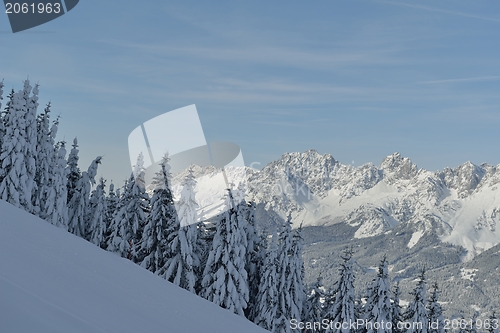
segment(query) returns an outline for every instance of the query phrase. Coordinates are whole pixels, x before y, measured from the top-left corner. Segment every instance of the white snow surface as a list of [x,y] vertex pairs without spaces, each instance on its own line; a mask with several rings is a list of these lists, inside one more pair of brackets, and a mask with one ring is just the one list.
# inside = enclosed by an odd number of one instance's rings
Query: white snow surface
[[102,250],[94,245],[21,210],[1,200],[0,203],[0,333],[18,333],[29,332],[46,333],[139,332],[152,333],[156,332],[169,333],[192,332],[229,333],[268,332],[248,321],[168,282],[133,263],[114,254]]

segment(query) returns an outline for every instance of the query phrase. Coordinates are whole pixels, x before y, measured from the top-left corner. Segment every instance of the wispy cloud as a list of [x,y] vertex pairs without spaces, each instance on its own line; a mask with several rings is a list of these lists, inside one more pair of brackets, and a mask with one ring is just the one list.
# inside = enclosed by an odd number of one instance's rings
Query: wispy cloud
[[500,76],[483,76],[481,77],[460,78],[450,79],[436,80],[428,81],[416,82],[419,84],[432,84],[451,83],[472,82],[494,81],[500,80]]
[[428,6],[412,4],[402,2],[382,1],[377,2],[398,6],[408,7],[418,9],[434,12],[442,13],[446,14],[459,16],[477,19],[488,21],[496,22],[500,22],[500,18],[495,18],[477,15],[471,14],[455,11],[449,10]]

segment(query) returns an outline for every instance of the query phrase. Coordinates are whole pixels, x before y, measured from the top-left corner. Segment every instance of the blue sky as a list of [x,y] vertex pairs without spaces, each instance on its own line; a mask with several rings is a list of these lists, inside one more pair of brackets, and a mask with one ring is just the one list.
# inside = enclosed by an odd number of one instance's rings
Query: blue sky
[[130,172],[127,143],[128,134],[138,125],[162,113],[191,104],[196,104],[208,141],[233,141],[241,146],[246,163],[259,162],[262,166],[288,152],[315,148],[321,153],[331,153],[338,161],[360,165],[370,161],[378,165],[385,156],[398,151],[426,169],[437,170],[465,162],[499,164],[500,160],[500,2],[440,1],[177,1],[111,1],[81,0],[77,7],[63,17],[25,32],[11,34],[6,14],[0,15],[0,75],[8,88],[20,89],[26,77],[41,84],[40,103],[52,102],[54,115],[61,115],[59,138],[70,142],[77,135],[80,143],[82,168],[86,168],[95,155],[105,155],[99,173],[120,183]]

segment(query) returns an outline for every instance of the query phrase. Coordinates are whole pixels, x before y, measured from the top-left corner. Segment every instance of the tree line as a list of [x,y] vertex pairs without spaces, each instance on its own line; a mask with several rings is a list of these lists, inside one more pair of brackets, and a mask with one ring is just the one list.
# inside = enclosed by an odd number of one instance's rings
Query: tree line
[[[26,79],[23,89],[9,94],[0,118],[0,198],[104,249],[128,259],[172,283],[250,320],[271,332],[348,332],[443,333],[446,326],[441,305],[437,283],[433,284],[429,299],[426,295],[426,282],[423,270],[411,295],[413,299],[406,307],[401,306],[399,284],[391,289],[386,258],[381,261],[376,276],[363,298],[357,298],[354,289],[353,254],[351,248],[344,251],[338,279],[333,289],[327,290],[323,287],[321,278],[310,288],[304,286],[304,267],[302,259],[303,242],[300,228],[293,230],[290,215],[285,221],[273,219],[272,223],[257,223],[255,215],[256,207],[254,202],[247,202],[242,188],[228,189],[222,210],[214,219],[206,220],[198,214],[199,208],[195,196],[196,180],[191,169],[181,183],[181,192],[178,200],[174,200],[168,154],[163,157],[160,170],[153,181],[154,187],[151,197],[145,190],[143,159],[141,154],[130,176],[118,190],[103,178],[96,181],[97,169],[103,158],[97,156],[85,171],[80,171],[78,141],[74,139],[68,156],[65,141],[56,141],[59,119],[51,120],[51,107],[50,102],[41,113],[37,115],[39,86],[32,87]],[[0,81],[0,101],[2,101],[4,83]],[[461,332],[477,333],[470,327]],[[365,325],[350,325],[360,320]],[[487,332],[495,333],[494,324]],[[408,327],[406,323],[423,323]]]

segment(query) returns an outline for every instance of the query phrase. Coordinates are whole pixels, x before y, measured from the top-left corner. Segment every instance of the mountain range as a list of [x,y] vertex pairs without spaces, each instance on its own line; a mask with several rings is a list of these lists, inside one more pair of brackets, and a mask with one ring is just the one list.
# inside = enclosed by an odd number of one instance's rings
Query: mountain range
[[[212,167],[192,167],[198,180],[197,198],[205,215],[212,216],[220,211],[224,189],[228,187],[224,180],[224,176],[237,193],[245,193],[246,199],[255,201],[259,210],[257,216],[285,218],[290,213],[295,227],[302,226],[305,243],[304,258],[306,269],[306,280],[310,285],[321,273],[326,284],[332,284],[336,281],[340,251],[350,245],[356,251],[358,291],[362,292],[373,277],[378,261],[385,255],[391,264],[390,272],[394,280],[399,280],[407,299],[419,270],[425,267],[430,282],[436,280],[442,287],[442,297],[449,316],[458,316],[459,312],[477,311],[484,316],[491,307],[499,308],[500,284],[497,277],[500,260],[500,187],[500,166],[467,162],[457,167],[434,172],[420,168],[409,159],[398,153],[385,157],[378,166],[370,163],[357,167],[340,163],[328,154],[320,154],[313,149],[302,153],[287,153],[261,170],[228,167],[222,172]],[[174,178],[174,192],[179,191],[179,183],[185,175],[184,171]]]

